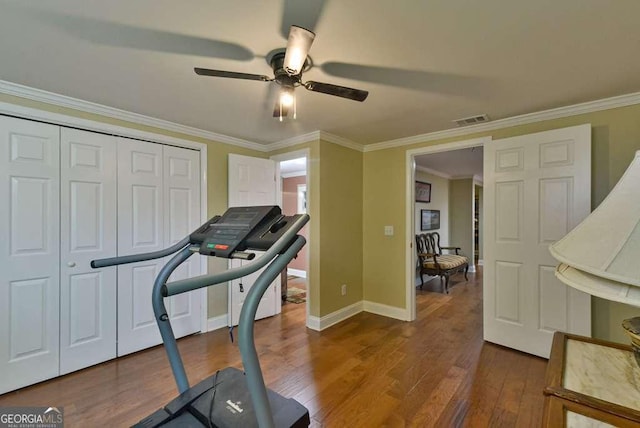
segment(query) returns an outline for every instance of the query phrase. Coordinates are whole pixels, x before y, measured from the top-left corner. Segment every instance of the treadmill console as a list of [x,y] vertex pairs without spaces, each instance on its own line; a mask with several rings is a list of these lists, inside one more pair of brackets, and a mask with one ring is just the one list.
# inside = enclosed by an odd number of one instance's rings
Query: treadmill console
[[[199,253],[203,255],[230,258],[234,252],[244,251],[248,248],[257,249],[268,249],[277,239],[267,239],[273,236],[279,237],[284,231],[280,225],[289,223],[281,221],[285,218],[281,213],[281,209],[277,206],[255,206],[253,207],[238,207],[230,208],[221,216],[213,217],[190,235],[190,244],[199,246]],[[248,237],[260,247],[248,247],[247,242]]]

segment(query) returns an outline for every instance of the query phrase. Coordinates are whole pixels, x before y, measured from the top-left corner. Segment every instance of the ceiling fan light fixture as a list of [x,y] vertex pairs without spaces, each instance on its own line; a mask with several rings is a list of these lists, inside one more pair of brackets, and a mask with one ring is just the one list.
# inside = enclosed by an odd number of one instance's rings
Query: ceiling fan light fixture
[[313,65],[313,61],[308,54],[315,37],[313,32],[298,26],[291,25],[286,48],[278,48],[271,51],[265,58],[273,71],[273,77],[255,74],[200,68],[196,67],[194,71],[199,75],[216,77],[273,82],[279,86],[280,90],[275,100],[272,117],[278,117],[281,122],[293,110],[291,117],[297,119],[296,99],[294,93],[294,88],[301,86],[312,92],[321,93],[361,102],[367,98],[368,91],[327,83],[312,81],[302,82],[302,74],[310,69]]
[[294,99],[294,95],[292,90],[282,88],[280,96],[280,104],[285,107],[290,107],[293,105]]
[[283,67],[287,74],[292,75],[299,75],[303,70],[308,53],[315,37],[314,33],[301,27],[295,26],[291,26],[287,44]]
[[279,98],[278,102],[279,110],[279,121],[282,122],[283,120],[283,116],[286,116],[289,110],[292,109],[293,111],[293,119],[296,119],[297,115],[296,108],[296,101],[293,87],[286,86],[282,86],[280,90]]

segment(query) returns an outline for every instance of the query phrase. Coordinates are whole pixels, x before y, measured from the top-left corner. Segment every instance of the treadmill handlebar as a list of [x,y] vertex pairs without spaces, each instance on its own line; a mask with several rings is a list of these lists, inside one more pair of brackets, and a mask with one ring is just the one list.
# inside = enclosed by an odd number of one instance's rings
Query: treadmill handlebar
[[163,296],[167,297],[183,293],[205,287],[222,283],[251,274],[263,267],[279,254],[285,251],[295,240],[297,234],[309,220],[309,214],[302,214],[293,223],[273,245],[262,255],[256,259],[242,266],[214,274],[203,275],[167,283],[163,289]]
[[93,260],[89,263],[92,268],[99,268],[132,263],[160,258],[172,254],[185,247],[189,242],[189,235],[180,241],[165,249],[152,252],[120,256],[116,257]]

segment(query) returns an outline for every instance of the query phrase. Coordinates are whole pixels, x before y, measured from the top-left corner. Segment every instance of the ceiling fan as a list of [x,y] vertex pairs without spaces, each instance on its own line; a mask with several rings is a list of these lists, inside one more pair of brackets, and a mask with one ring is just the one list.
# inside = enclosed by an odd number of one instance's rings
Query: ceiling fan
[[278,49],[267,56],[267,61],[273,69],[274,78],[263,75],[225,71],[194,67],[195,74],[206,76],[252,80],[277,83],[280,87],[280,93],[274,109],[273,116],[278,117],[281,122],[288,114],[293,109],[293,118],[296,119],[296,104],[294,90],[297,86],[302,86],[308,90],[336,96],[362,102],[368,97],[368,91],[326,83],[311,81],[302,82],[302,74],[312,66],[312,59],[307,55],[315,37],[315,33],[299,26],[291,25],[286,50]]

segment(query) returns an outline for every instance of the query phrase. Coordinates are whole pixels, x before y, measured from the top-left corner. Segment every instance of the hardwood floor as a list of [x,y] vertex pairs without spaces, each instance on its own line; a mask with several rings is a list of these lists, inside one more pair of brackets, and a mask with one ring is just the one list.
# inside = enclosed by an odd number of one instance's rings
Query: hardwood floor
[[[285,304],[281,315],[260,321],[256,324],[256,341],[267,386],[286,396],[295,398],[309,409],[313,427],[435,426],[500,427],[539,427],[542,419],[545,360],[482,341],[482,283],[471,273],[467,283],[460,274],[451,278],[451,294],[442,295],[437,279],[417,290],[417,321],[409,323],[367,313],[361,313],[322,332],[305,329],[305,304]],[[176,395],[176,388],[163,349],[157,347],[1,396],[0,406],[35,405],[63,407],[67,427],[128,426],[165,404]],[[190,381],[194,383],[227,366],[242,367],[237,345],[230,343],[227,329],[221,329],[210,333],[188,337],[178,341]]]

